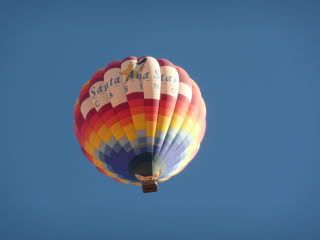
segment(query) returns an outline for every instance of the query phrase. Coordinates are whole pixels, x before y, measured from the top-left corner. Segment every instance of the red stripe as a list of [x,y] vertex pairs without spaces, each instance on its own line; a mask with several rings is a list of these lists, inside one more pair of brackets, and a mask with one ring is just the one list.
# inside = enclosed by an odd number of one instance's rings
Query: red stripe
[[131,117],[132,116],[126,118],[122,118],[120,121],[121,126],[126,126],[130,124],[133,124]]
[[129,109],[129,107],[128,102],[123,102],[125,103],[122,103],[118,105],[115,107],[114,106],[115,111],[122,111],[128,109]]
[[127,117],[131,117],[131,112],[127,110],[123,110],[125,111],[121,111],[117,112],[117,115],[118,119],[127,118]]
[[130,108],[130,113],[131,111],[132,115],[140,114],[144,114],[144,108],[142,107],[133,107],[135,108]]
[[140,99],[144,99],[144,93],[142,92],[136,92],[128,94],[127,95],[127,99],[129,100]]
[[173,106],[169,108],[161,107],[159,109],[158,114],[160,115],[169,116],[173,114],[174,110],[174,106]]
[[158,111],[158,106],[145,106],[144,109],[146,114],[149,113],[157,113]]
[[135,99],[137,100],[132,100],[128,101],[129,106],[131,107],[144,106],[144,99]]
[[161,94],[160,99],[160,101],[176,101],[176,98],[168,94]]
[[144,105],[147,106],[155,106],[159,104],[159,100],[155,99],[144,99]]

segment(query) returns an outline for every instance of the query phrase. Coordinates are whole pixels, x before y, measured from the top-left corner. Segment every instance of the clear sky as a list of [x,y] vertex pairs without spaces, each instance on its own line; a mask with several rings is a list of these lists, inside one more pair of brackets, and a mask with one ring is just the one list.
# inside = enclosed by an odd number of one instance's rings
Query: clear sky
[[[320,4],[315,1],[184,1],[27,1],[8,1],[0,1],[0,63],[1,99],[0,216],[0,239],[49,239],[217,239],[222,240],[241,239],[320,239],[320,93]],[[200,86],[207,105],[207,132],[199,153],[195,159],[184,172],[159,186],[159,193],[143,194],[139,188],[117,183],[105,177],[93,168],[82,154],[73,132],[73,106],[82,84],[99,68],[113,60],[118,60],[130,55],[164,57],[185,68]]]

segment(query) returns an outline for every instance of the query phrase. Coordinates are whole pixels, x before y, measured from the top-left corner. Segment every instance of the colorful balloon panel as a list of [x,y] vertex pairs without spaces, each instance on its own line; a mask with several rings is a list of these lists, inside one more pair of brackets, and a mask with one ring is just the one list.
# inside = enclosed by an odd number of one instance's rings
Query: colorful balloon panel
[[159,181],[165,181],[182,171],[195,156],[198,151],[205,132],[206,122],[206,107],[199,88],[184,69],[165,59],[157,59],[146,55],[146,57],[128,57],[120,61],[113,62],[95,73],[82,87],[78,98],[74,106],[74,131],[83,152],[90,162],[101,172],[119,182],[140,185],[142,180],[137,176],[153,176]]

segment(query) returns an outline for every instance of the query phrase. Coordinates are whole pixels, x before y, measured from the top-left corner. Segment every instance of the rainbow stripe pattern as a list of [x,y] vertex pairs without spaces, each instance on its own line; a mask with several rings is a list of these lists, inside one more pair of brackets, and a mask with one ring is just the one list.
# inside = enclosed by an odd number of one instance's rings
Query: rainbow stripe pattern
[[158,181],[165,181],[182,171],[195,156],[198,151],[205,132],[206,124],[206,107],[199,88],[184,69],[175,65],[166,59],[156,59],[149,56],[144,57],[128,57],[120,61],[113,62],[95,73],[82,87],[79,96],[74,105],[74,131],[83,153],[99,171],[119,182],[137,185],[142,185],[135,174],[147,176],[157,176]]

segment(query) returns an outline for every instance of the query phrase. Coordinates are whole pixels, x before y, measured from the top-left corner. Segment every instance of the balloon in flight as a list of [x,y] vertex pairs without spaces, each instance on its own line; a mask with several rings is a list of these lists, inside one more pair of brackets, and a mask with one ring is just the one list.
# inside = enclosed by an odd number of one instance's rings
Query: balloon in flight
[[175,65],[167,59],[156,59],[149,56],[144,57],[128,57],[120,61],[115,61],[95,73],[82,87],[78,98],[74,106],[74,128],[76,137],[85,156],[101,172],[119,182],[142,186],[144,192],[157,192],[157,183],[165,181],[182,171],[195,156],[198,151],[205,132],[206,124],[206,107],[199,88],[184,69]]

